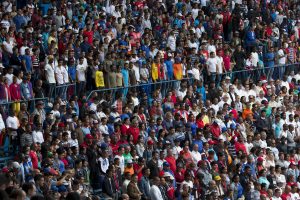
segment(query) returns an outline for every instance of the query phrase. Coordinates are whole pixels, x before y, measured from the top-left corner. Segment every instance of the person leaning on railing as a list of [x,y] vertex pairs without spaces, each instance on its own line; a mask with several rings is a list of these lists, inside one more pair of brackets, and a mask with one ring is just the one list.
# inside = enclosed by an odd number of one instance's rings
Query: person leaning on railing
[[18,114],[20,110],[21,91],[20,85],[17,82],[17,78],[15,75],[13,78],[13,82],[9,87],[9,89],[11,97],[11,101],[15,101],[14,102],[12,106],[12,109]]

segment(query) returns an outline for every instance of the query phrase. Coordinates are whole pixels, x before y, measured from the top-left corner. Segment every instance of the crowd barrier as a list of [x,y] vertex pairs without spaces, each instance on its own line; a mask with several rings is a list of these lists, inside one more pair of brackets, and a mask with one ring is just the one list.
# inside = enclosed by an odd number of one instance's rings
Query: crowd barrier
[[[150,99],[154,90],[160,88],[162,93],[162,97],[165,97],[166,93],[172,89],[178,90],[181,81],[187,81],[191,84],[193,84],[195,80],[194,74],[188,74],[188,77],[181,80],[180,81],[176,80],[166,80],[155,82],[142,83],[137,85],[127,86],[123,87],[109,88],[102,89],[90,91],[88,95],[87,94],[87,99],[90,99],[96,93],[102,97],[105,98],[111,102],[115,101],[117,92],[123,96],[123,97],[127,95],[129,91],[141,91],[146,93]],[[220,74],[215,74],[214,80],[218,85],[226,76],[230,77],[231,81],[237,78],[243,81],[250,78],[256,83],[263,78],[268,79],[273,78],[274,80],[278,79],[282,79],[284,75],[289,75],[292,71],[296,74],[300,70],[299,67],[300,63],[294,63],[296,64],[281,65],[277,65],[273,67],[259,67],[236,71],[231,71]],[[201,78],[205,85],[211,81],[211,75],[210,77],[204,71]]]

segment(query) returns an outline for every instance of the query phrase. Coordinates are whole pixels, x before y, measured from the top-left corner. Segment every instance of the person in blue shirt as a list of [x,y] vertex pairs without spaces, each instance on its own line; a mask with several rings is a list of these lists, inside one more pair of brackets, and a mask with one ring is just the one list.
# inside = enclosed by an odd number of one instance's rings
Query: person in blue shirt
[[274,48],[272,47],[271,46],[268,50],[268,51],[265,55],[265,67],[269,68],[267,70],[267,77],[268,79],[272,78],[274,70],[275,60]]
[[183,5],[184,5],[182,1],[183,0],[178,0],[178,3],[176,4],[176,8],[178,11],[182,11]]
[[176,25],[180,30],[182,28],[184,21],[182,20],[182,16],[184,16],[180,13],[178,13],[178,14],[174,20],[173,23],[174,28]]
[[141,50],[145,52],[146,58],[149,58],[150,56],[150,50],[149,39],[147,38],[145,38],[145,40],[142,46],[141,45]]
[[233,178],[233,183],[231,184],[231,188],[233,191],[233,199],[238,199],[242,197],[243,195],[243,188],[239,181],[239,176],[237,175],[236,174]]
[[196,143],[198,146],[198,150],[201,154],[203,150],[202,132],[200,131],[198,131],[195,138],[192,143],[192,145],[193,147]]
[[206,92],[205,88],[203,84],[203,80],[201,78],[198,82],[197,87],[198,85],[196,92],[200,94],[202,98],[202,101],[205,102],[206,102]]
[[16,16],[13,18],[13,21],[16,27],[16,29],[17,31],[21,29],[26,23],[25,17],[23,15],[22,10],[19,9]]
[[121,51],[126,53],[127,52],[127,48],[129,44],[126,40],[124,32],[123,34],[122,32],[121,37],[119,40],[119,46],[121,47]]
[[70,59],[68,65],[68,72],[71,83],[74,83],[76,80],[76,68],[75,61],[74,59]]
[[257,45],[256,38],[255,30],[255,26],[251,26],[253,27],[250,27],[248,31],[246,33],[246,37],[245,41],[246,47],[249,51],[251,46],[252,47],[253,47]]
[[28,47],[25,51],[25,54],[22,59],[23,65],[24,66],[27,73],[31,73],[32,71],[32,62],[30,54],[30,50]]
[[256,167],[254,161],[253,163],[254,157],[251,155],[250,154],[247,158],[247,162],[242,164],[241,171],[241,173],[244,173],[246,168],[248,167],[250,168],[250,172],[253,177],[256,178]]
[[123,67],[121,72],[123,76],[123,86],[125,87],[123,91],[123,96],[126,97],[128,92],[128,88],[125,88],[129,86],[129,72],[128,70],[129,62],[126,61],[124,67]]
[[86,37],[88,36],[84,37],[84,43],[83,41],[80,45],[81,52],[85,52],[87,54],[91,48],[91,46],[88,42],[88,37]]

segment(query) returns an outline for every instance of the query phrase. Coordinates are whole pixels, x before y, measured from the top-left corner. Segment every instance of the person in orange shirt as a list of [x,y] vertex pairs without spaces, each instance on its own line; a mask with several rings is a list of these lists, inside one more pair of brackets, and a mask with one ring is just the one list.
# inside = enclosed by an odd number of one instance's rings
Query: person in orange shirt
[[246,107],[243,111],[242,116],[243,119],[246,119],[248,116],[249,115],[253,116],[253,112],[252,111],[250,102],[248,102],[246,103]]
[[131,174],[129,175],[133,175],[134,173],[133,162],[131,159],[127,161],[127,164],[124,170],[124,173],[128,172],[129,173]]
[[175,89],[179,89],[180,84],[180,80],[182,80],[183,76],[183,68],[180,58],[176,57],[178,58],[175,58],[175,63],[173,64],[173,68],[174,76],[175,80],[179,80],[175,82]]

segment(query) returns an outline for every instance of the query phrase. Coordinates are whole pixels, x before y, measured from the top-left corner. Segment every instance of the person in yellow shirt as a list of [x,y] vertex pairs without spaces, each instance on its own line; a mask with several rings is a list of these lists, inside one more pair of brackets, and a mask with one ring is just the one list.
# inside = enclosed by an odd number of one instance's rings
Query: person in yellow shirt
[[159,71],[160,66],[159,68],[160,63],[158,62],[156,62],[154,61],[151,66],[151,73],[153,82],[157,82],[157,81],[159,77],[159,73],[158,75]]
[[48,39],[48,45],[49,47],[52,43],[53,41],[55,45],[55,46],[53,47],[58,48],[57,37],[56,36],[56,32],[54,29],[53,32],[52,30]]
[[98,69],[95,74],[95,84],[98,90],[99,89],[104,88],[105,86],[104,82],[103,67],[101,66],[99,66]]

